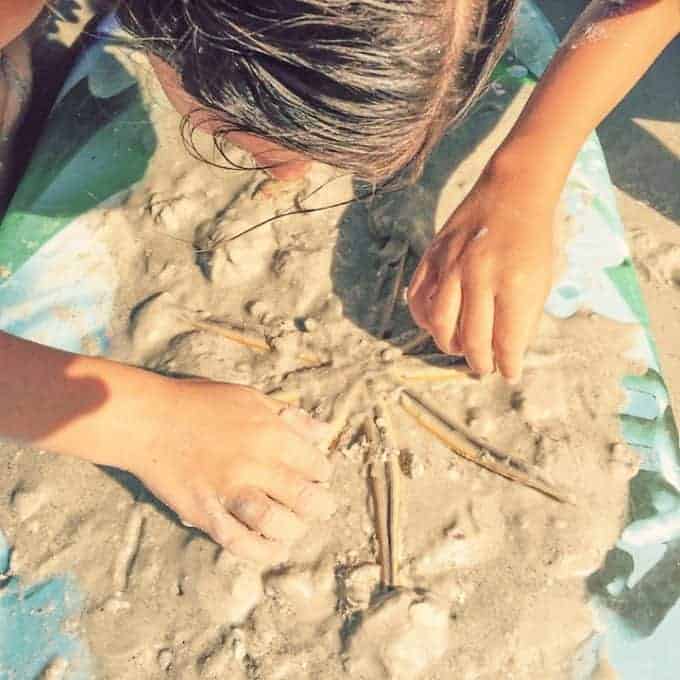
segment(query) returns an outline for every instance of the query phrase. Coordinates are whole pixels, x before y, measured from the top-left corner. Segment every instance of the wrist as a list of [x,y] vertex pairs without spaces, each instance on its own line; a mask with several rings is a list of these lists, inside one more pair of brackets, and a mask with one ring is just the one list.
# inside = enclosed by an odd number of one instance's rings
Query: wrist
[[529,192],[537,198],[557,202],[569,174],[578,150],[573,151],[555,141],[547,140],[532,136],[523,136],[511,134],[496,151],[488,163],[485,173],[496,185],[506,186],[514,192],[518,189]]

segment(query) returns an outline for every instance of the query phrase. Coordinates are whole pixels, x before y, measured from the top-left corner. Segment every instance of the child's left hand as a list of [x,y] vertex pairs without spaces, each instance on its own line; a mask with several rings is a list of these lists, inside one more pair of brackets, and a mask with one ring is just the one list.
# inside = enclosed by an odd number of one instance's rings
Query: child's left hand
[[554,201],[534,186],[528,193],[526,181],[495,175],[488,169],[436,237],[423,257],[409,288],[409,307],[416,323],[432,334],[439,348],[446,353],[463,354],[471,368],[481,375],[492,372],[495,366],[505,378],[512,382],[519,381],[523,356],[539,319],[552,280]]

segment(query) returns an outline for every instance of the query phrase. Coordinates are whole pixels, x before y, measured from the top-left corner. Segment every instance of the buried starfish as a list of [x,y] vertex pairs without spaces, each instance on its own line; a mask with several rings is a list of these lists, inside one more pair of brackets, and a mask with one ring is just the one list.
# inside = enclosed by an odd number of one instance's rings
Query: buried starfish
[[[400,503],[401,471],[399,465],[399,448],[392,420],[397,405],[412,418],[416,425],[435,437],[457,455],[504,478],[533,489],[558,502],[573,502],[572,495],[554,485],[541,470],[519,458],[501,452],[475,437],[442,413],[414,389],[430,386],[434,383],[468,383],[478,380],[462,362],[447,355],[426,353],[416,354],[429,340],[429,335],[415,329],[388,341],[384,340],[403,286],[403,278],[408,248],[392,244],[387,265],[379,271],[378,296],[387,287],[386,303],[377,309],[373,336],[358,329],[355,334],[356,351],[339,353],[314,351],[304,348],[294,352],[298,367],[271,378],[266,390],[270,396],[284,403],[302,407],[325,419],[331,426],[327,445],[331,450],[349,443],[357,430],[362,430],[368,442],[368,471],[381,568],[381,580],[384,587],[398,587],[401,556]],[[214,333],[260,354],[274,354],[276,349],[265,336],[208,320],[190,321],[197,331]],[[330,385],[343,385],[337,396],[329,405],[327,395]]]

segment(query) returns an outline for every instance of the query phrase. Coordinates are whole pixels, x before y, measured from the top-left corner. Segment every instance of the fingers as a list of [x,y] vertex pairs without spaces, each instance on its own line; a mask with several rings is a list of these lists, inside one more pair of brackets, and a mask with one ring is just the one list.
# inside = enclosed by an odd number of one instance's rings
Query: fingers
[[408,297],[410,310],[415,322],[421,327],[430,332],[441,350],[448,353],[455,351],[454,339],[460,304],[460,268],[458,260],[469,238],[469,234],[461,229],[441,236],[432,245],[421,262],[410,284]]
[[412,279],[408,288],[408,302],[411,315],[414,321],[417,325],[425,330],[429,331],[429,317],[427,312],[431,295],[435,292],[438,275],[438,270],[429,263],[426,255],[421,261]]
[[313,418],[303,410],[290,406],[285,406],[273,399],[259,395],[268,409],[276,415],[281,426],[270,428],[268,432],[262,432],[262,455],[274,456],[282,463],[312,481],[328,481],[332,474],[333,466],[319,447],[328,441],[331,429],[329,425]]
[[454,338],[458,324],[461,301],[461,290],[460,269],[456,266],[453,271],[444,275],[444,280],[440,280],[435,297],[431,300],[428,312],[430,331],[438,347],[447,354],[455,351]]
[[268,539],[249,529],[227,511],[216,495],[211,494],[202,498],[199,504],[205,515],[205,521],[198,525],[219,544],[234,555],[244,559],[260,563],[279,563],[288,560],[288,548],[280,542]]
[[335,512],[336,504],[331,492],[322,486],[311,482],[305,479],[291,470],[281,466],[252,465],[245,478],[253,480],[255,486],[305,520],[322,520],[327,519]]
[[479,375],[485,375],[494,371],[493,333],[494,329],[494,296],[492,290],[486,281],[473,278],[462,282],[462,306],[459,325],[458,337],[462,351],[470,368]]
[[279,411],[279,416],[300,436],[308,439],[318,446],[327,441],[333,435],[333,428],[328,424],[313,417],[303,410],[293,406],[289,406]]
[[[432,268],[429,264],[417,281],[418,286],[410,299],[412,313],[419,324],[430,332],[441,351],[451,354],[462,352],[472,370],[481,375],[493,372],[496,366],[506,379],[514,383],[520,379],[523,356],[541,311],[540,305],[527,301],[526,285],[504,286],[495,298],[496,286],[491,277],[486,275],[480,264],[471,265],[469,260],[461,260],[443,273],[435,284],[433,280]],[[425,295],[431,296],[425,301]]]
[[270,434],[268,442],[263,440],[262,445],[262,455],[272,456],[278,462],[309,481],[319,481],[324,482],[330,479],[333,467],[322,451],[296,434],[290,429],[281,428]]
[[292,512],[267,496],[262,492],[252,488],[246,488],[237,493],[234,498],[227,502],[225,506],[235,517],[252,530],[268,538],[277,540],[286,544],[293,544],[304,535],[306,527],[303,521]]
[[501,374],[511,383],[518,383],[521,377],[523,357],[534,329],[542,310],[540,304],[529,304],[518,295],[507,289],[498,295],[495,305],[495,315],[493,337],[493,344],[497,367]]
[[287,560],[289,547],[303,536],[306,529],[305,520],[327,519],[332,515],[336,507],[331,493],[320,485],[308,481],[294,472],[281,466],[268,466],[250,462],[243,472],[243,478],[248,480],[249,487],[226,489],[222,498],[215,492],[201,493],[193,505],[197,510],[190,513],[190,522],[208,533],[214,540],[236,556],[256,562],[278,563]]

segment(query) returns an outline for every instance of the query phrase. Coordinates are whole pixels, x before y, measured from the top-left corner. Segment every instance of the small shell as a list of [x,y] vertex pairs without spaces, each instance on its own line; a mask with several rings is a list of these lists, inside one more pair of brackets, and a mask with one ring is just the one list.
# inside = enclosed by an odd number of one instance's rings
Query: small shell
[[395,361],[402,356],[402,351],[398,348],[394,347],[390,347],[383,350],[380,355],[381,359],[384,363],[390,363]]
[[345,592],[348,603],[352,606],[363,608],[368,606],[373,593],[379,585],[381,569],[378,564],[370,563],[366,563],[356,567],[350,571],[345,581]]
[[319,326],[319,322],[315,319],[310,317],[311,318],[306,318],[303,322],[303,327],[306,332],[312,333],[318,330]]
[[157,660],[159,666],[163,671],[167,671],[170,667],[172,663],[173,659],[173,654],[171,650],[167,648],[164,648],[158,653]]

